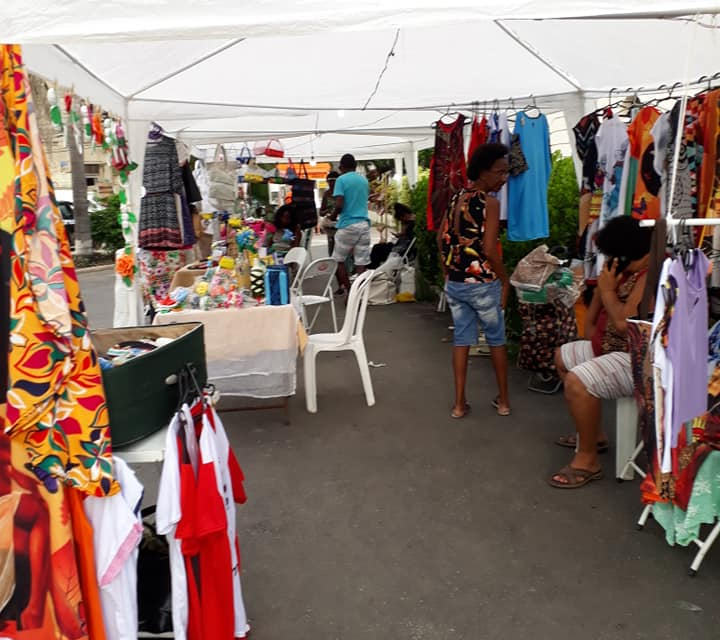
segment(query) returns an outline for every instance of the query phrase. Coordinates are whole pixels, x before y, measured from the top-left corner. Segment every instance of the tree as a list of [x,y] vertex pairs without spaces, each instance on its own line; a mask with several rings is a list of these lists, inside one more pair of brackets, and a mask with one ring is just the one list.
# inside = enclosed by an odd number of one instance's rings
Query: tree
[[[87,182],[84,163],[84,156],[82,152],[84,145],[84,127],[80,124],[74,128],[69,120],[66,125],[69,129],[68,141],[70,161],[72,176],[73,205],[75,224],[75,251],[77,256],[91,255],[93,251],[93,246],[89,213],[88,211]],[[73,96],[73,110],[79,114],[79,105]]]
[[[68,138],[69,144],[69,152],[72,175],[73,203],[75,226],[75,246],[77,255],[90,255],[93,249],[88,210],[87,187],[83,156],[74,138],[72,124],[68,122],[64,124],[70,127]],[[30,73],[30,83],[42,140],[49,152],[59,140],[59,133],[54,129],[49,117],[50,107],[47,95],[48,87],[44,80],[38,76]],[[82,128],[80,125],[80,145],[84,144]],[[62,98],[60,90],[58,92],[58,102]]]

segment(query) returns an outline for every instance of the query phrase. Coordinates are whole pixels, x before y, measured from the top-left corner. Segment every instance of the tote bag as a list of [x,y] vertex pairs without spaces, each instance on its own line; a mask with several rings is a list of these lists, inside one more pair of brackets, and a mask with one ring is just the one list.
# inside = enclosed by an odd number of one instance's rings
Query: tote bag
[[292,202],[296,224],[297,222],[303,230],[312,228],[316,226],[318,218],[314,192],[315,186],[315,181],[308,178],[307,169],[304,162],[300,164],[300,173],[304,172],[304,178],[299,177],[291,182]]

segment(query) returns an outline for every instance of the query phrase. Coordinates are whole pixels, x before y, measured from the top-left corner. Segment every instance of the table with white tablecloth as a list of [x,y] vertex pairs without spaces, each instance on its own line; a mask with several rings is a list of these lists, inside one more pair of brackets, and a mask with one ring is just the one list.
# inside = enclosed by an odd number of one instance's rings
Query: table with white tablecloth
[[291,305],[273,306],[261,306],[211,310],[207,311],[186,310],[157,314],[153,324],[167,324],[191,322],[201,322],[204,326],[208,378],[223,394],[243,396],[262,399],[292,396],[296,390],[296,368],[298,351],[306,337],[298,318],[295,307]]

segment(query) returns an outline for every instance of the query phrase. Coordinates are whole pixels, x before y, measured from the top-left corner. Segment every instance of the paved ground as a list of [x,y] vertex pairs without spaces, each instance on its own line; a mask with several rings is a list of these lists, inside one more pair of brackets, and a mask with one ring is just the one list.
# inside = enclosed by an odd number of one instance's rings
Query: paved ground
[[[327,355],[319,357],[319,413],[313,417],[304,410],[302,379],[291,405],[292,424],[285,426],[277,412],[225,413],[225,424],[245,473],[249,501],[239,512],[245,598],[256,640],[305,639],[329,640],[404,639],[410,640],[621,639],[707,639],[719,637],[720,546],[710,553],[696,579],[686,577],[693,550],[668,547],[659,526],[651,521],[644,533],[635,532],[634,523],[640,511],[638,483],[617,484],[611,477],[575,492],[550,489],[544,479],[568,460],[566,452],[550,443],[570,426],[561,397],[547,397],[525,391],[526,375],[519,371],[512,372],[513,416],[499,419],[489,407],[492,392],[490,364],[484,359],[473,359],[470,377],[472,416],[462,421],[450,420],[451,381],[448,318],[421,304],[370,309],[366,334],[369,359],[388,365],[372,372],[378,403],[372,409],[364,405],[357,369],[351,357]],[[93,327],[110,324],[112,307],[112,272],[80,276]],[[149,468],[142,473],[151,494],[155,475]],[[614,458],[612,454],[603,459],[611,475]]]

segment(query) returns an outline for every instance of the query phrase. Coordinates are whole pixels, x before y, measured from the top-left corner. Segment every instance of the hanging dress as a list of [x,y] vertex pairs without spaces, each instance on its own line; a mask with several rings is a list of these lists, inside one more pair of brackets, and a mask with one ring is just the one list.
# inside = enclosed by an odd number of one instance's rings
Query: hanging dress
[[547,196],[551,167],[549,136],[549,129],[547,119],[543,114],[533,118],[521,111],[516,114],[514,133],[518,135],[522,149],[527,161],[528,169],[522,173],[509,179],[508,188],[509,197],[508,206],[508,239],[512,241],[521,241],[532,240],[549,237],[549,216]]
[[182,206],[183,184],[175,142],[166,136],[148,138],[143,169],[143,185],[146,193],[141,200],[138,243],[140,248],[166,250],[183,248],[183,218],[184,214]]
[[453,123],[448,124],[438,121],[435,136],[434,152],[431,160],[428,190],[427,226],[429,230],[437,230],[447,210],[448,205],[453,195],[466,185],[466,168],[464,152],[463,129],[466,118],[461,113]]

